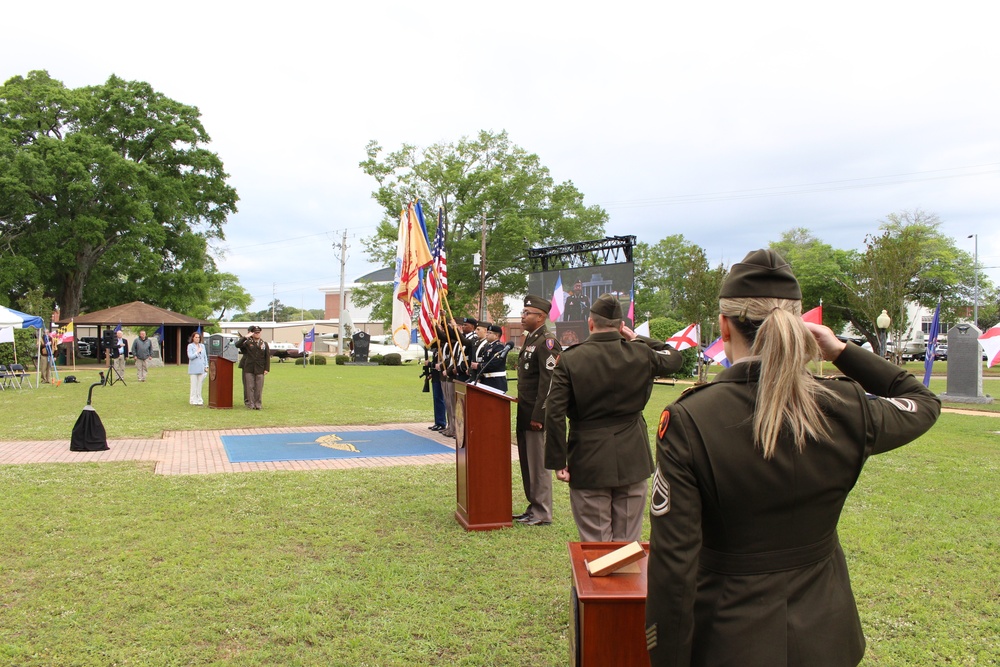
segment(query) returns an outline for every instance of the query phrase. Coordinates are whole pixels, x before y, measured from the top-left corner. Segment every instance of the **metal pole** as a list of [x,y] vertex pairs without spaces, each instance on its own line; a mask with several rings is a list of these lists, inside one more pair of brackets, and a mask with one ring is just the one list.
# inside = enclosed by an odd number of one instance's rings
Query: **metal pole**
[[338,322],[338,336],[337,355],[343,355],[343,341],[345,330],[343,321],[346,304],[345,283],[346,249],[347,251],[347,232],[346,228],[343,232],[341,247],[341,260],[340,283]]
[[485,292],[485,273],[486,251],[486,223],[487,219],[484,211],[482,215],[481,244],[480,269],[480,310],[479,319],[484,321],[487,317],[486,313]]
[[978,275],[978,234],[972,234],[968,238],[974,238],[974,272],[975,290],[974,313],[974,324],[978,330],[978,312],[979,298]]

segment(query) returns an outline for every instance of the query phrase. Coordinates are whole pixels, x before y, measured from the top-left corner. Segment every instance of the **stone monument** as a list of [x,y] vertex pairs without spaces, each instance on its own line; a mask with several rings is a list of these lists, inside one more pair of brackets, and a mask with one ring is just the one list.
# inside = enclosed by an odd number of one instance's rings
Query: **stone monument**
[[982,355],[978,339],[982,332],[976,327],[969,324],[961,324],[953,327],[947,332],[948,340],[948,361],[946,393],[938,395],[940,399],[946,402],[984,404],[993,403],[993,397],[983,394]]

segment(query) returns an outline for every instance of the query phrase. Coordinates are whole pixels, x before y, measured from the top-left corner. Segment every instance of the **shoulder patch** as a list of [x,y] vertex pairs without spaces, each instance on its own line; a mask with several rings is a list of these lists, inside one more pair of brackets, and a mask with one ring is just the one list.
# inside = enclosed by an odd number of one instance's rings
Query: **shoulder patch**
[[556,342],[554,338],[548,338],[547,336],[545,343],[547,349],[552,350],[554,349],[555,343]]
[[554,355],[550,355],[546,360],[545,365],[547,370],[554,370],[558,362],[558,356]]
[[664,409],[660,417],[659,424],[657,432],[658,438],[662,440],[667,430],[669,422],[670,416],[669,409]]

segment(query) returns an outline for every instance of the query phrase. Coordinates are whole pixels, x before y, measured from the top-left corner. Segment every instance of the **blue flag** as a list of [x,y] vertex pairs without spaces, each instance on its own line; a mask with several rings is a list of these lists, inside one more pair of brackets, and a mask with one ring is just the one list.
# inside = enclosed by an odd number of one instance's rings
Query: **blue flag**
[[117,332],[115,333],[122,331],[122,326],[120,321],[116,327],[115,326],[114,332]]
[[156,331],[155,335],[161,345],[161,347],[165,336],[164,324],[160,324],[162,325]]
[[941,303],[939,301],[930,327],[925,355],[925,373],[923,383],[925,387],[929,387],[929,383],[936,354],[940,325],[940,313]]

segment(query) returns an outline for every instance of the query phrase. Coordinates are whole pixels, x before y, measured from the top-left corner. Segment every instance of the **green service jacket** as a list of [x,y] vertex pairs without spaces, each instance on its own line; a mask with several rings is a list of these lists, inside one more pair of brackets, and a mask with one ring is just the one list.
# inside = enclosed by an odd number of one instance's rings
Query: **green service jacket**
[[560,344],[553,333],[549,332],[543,324],[533,332],[527,333],[518,357],[517,373],[518,399],[516,430],[523,431],[529,430],[529,421],[544,423],[544,404],[553,371],[556,366],[561,350]]
[[752,428],[759,364],[753,361],[739,363],[719,374],[714,382],[686,393],[662,413],[658,430],[657,466],[650,496],[651,534],[646,612],[649,653],[653,667],[700,665],[836,667],[857,665],[864,653],[865,641],[836,529],[841,510],[869,455],[882,453],[913,441],[932,427],[940,412],[940,401],[908,372],[850,343],[834,363],[848,378],[816,378],[842,399],[822,401],[829,420],[830,438],[808,443],[800,454],[789,437],[780,440],[773,459],[765,460],[753,441]]
[[[564,350],[554,371],[545,407],[545,466],[553,470],[569,469],[571,487],[585,489],[611,488],[632,484],[647,478],[653,473],[647,426],[642,414],[651,394],[654,379],[675,373],[682,365],[681,354],[665,343],[643,338],[629,343],[616,331],[592,333],[583,343]],[[569,421],[569,436],[567,440],[566,417]]]

